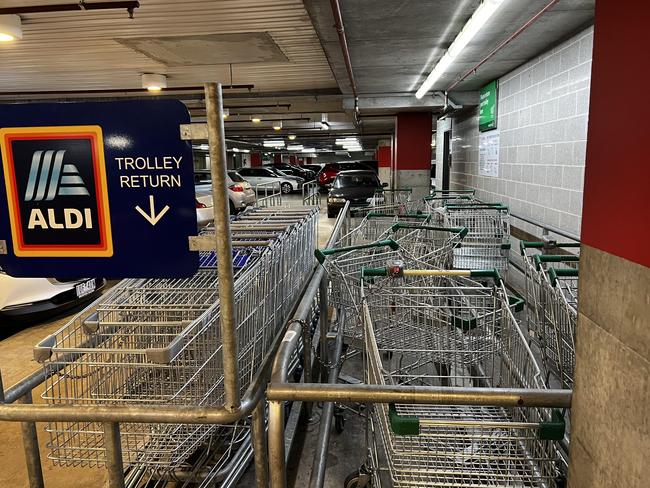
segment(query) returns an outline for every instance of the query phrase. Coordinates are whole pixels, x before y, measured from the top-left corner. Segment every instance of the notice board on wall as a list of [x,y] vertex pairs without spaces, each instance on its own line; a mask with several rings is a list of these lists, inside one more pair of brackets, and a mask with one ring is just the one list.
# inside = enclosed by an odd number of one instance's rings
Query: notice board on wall
[[499,177],[499,146],[500,140],[499,129],[488,132],[479,133],[479,175],[493,177]]
[[480,89],[479,100],[479,129],[481,132],[493,130],[497,128],[497,115],[498,93],[497,95],[498,85],[497,80],[495,80]]

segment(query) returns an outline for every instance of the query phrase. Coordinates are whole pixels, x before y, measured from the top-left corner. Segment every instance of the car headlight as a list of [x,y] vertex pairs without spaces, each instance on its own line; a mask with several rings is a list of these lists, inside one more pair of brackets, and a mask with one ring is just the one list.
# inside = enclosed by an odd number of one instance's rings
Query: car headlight
[[347,200],[345,198],[339,197],[328,197],[328,203],[343,203]]

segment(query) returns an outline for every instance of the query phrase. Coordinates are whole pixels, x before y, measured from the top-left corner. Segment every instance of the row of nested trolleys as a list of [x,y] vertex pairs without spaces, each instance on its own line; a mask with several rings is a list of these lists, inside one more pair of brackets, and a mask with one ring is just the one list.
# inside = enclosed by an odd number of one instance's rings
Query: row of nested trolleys
[[[369,211],[356,212],[357,224],[341,241],[338,249],[321,250],[316,254],[331,276],[331,304],[346,311],[345,334],[364,341],[364,379],[368,384],[547,389],[545,373],[546,357],[541,365],[531,347],[531,336],[520,324],[524,301],[507,293],[500,271],[506,270],[509,230],[507,207],[479,202],[469,193],[445,194],[414,203],[408,198],[383,199]],[[371,478],[375,486],[433,487],[560,487],[567,464],[559,446],[565,435],[564,412],[543,408],[502,408],[477,405],[461,406],[377,404],[367,418],[366,439],[368,457],[359,472]],[[533,303],[534,314],[540,301]]]
[[[214,252],[201,252],[199,269],[194,276],[184,279],[129,279],[123,281],[35,348],[35,357],[43,366],[48,377],[42,397],[50,404],[102,405],[178,405],[221,406],[224,396],[216,256]],[[241,394],[247,389],[279,329],[283,326],[313,267],[313,251],[317,241],[318,209],[314,207],[251,209],[231,221],[233,248],[235,319],[238,350],[238,377]],[[242,425],[224,426],[176,424],[129,424],[120,425],[124,467],[135,466],[159,470],[171,470],[185,465],[192,454],[204,444],[232,443]],[[68,466],[100,466],[106,463],[102,424],[90,422],[50,422],[45,429],[50,433],[49,456],[55,463]],[[214,234],[214,227],[202,233]]]

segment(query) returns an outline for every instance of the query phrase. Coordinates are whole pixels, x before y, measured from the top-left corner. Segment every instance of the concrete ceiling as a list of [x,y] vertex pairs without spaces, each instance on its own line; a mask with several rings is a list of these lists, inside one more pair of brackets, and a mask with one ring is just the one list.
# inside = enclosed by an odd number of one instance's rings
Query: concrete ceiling
[[[340,4],[356,82],[360,96],[412,95],[429,73],[478,6],[481,0],[358,0],[350,1],[342,0]],[[591,23],[595,0],[562,0],[468,79],[457,86],[456,91],[471,91],[508,72]],[[506,0],[491,20],[481,31],[434,86],[434,90],[445,90],[466,71],[474,66],[493,49],[545,6],[549,0]],[[329,0],[304,0],[343,94],[351,94],[351,88],[345,70],[336,31],[331,28],[333,21]]]
[[[329,0],[144,0],[131,21],[123,10],[22,14],[24,37],[20,42],[0,45],[0,101],[91,98],[150,97],[146,92],[139,92],[141,73],[166,73],[170,90],[159,96],[183,99],[197,123],[205,119],[201,85],[205,80],[252,87],[225,90],[225,104],[232,112],[226,126],[230,139],[260,145],[265,138],[298,134],[296,142],[310,147],[331,148],[335,137],[357,134],[366,148],[374,148],[380,139],[389,138],[394,128],[394,113],[405,110],[440,110],[446,101],[437,93],[418,101],[413,94],[480,3],[476,0],[339,0],[359,94],[360,124],[355,124],[354,104]],[[593,18],[594,0],[563,0],[453,91],[453,99],[464,105],[476,104],[478,87],[506,73],[591,23]],[[548,0],[508,0],[433,88],[442,91],[547,4]],[[65,0],[2,0],[1,7],[61,4]],[[324,131],[320,126],[322,113],[328,114],[330,128]],[[283,120],[283,128],[278,133],[271,128],[273,120]],[[251,115],[260,115],[262,124],[252,124]]]

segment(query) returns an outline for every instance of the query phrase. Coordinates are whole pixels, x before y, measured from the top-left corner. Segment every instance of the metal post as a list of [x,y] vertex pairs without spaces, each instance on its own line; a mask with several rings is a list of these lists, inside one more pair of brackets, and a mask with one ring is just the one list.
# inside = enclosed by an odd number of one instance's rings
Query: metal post
[[257,488],[266,488],[268,485],[268,474],[267,470],[268,466],[267,448],[266,441],[265,410],[265,401],[260,401],[252,412],[252,436],[254,455],[255,466],[256,484]]
[[119,424],[115,422],[103,422],[104,436],[104,445],[106,452],[106,465],[108,472],[108,488],[125,488],[121,440]]
[[4,385],[3,387],[2,374],[0,370],[0,403],[4,403],[5,402]]
[[[44,484],[36,426],[35,422],[22,422],[21,425],[22,436],[29,482],[29,488],[43,488]],[[32,394],[29,392],[17,401],[17,403],[28,404],[32,404]],[[2,385],[0,381],[0,391]]]
[[284,441],[284,402],[280,401],[273,401],[269,403],[269,417],[268,440],[269,454],[270,488],[286,488],[285,442]]
[[327,381],[328,375],[327,366],[329,362],[327,335],[329,327],[328,287],[328,278],[326,274],[324,274],[320,282],[319,295],[319,302],[320,310],[319,314],[320,322],[320,351],[321,365],[320,369],[321,373],[321,381],[323,382]]
[[237,370],[237,348],[236,333],[234,321],[234,276],[232,264],[232,250],[229,213],[229,203],[227,191],[226,154],[226,146],[222,104],[222,95],[221,84],[205,83],[205,93],[209,146],[211,165],[212,191],[213,200],[216,246],[219,297],[220,303],[220,319],[224,380],[225,408],[230,411],[236,411],[240,405],[240,400]]
[[[335,404],[332,402],[328,402],[323,405],[321,413],[321,421],[319,433],[315,450],[309,486],[312,488],[322,488],[324,484],[328,450],[332,420]],[[340,361],[343,345],[343,329],[346,317],[342,315],[339,320],[339,326],[335,344],[333,359],[335,363],[329,371],[327,382],[331,384],[337,383],[340,369]]]

